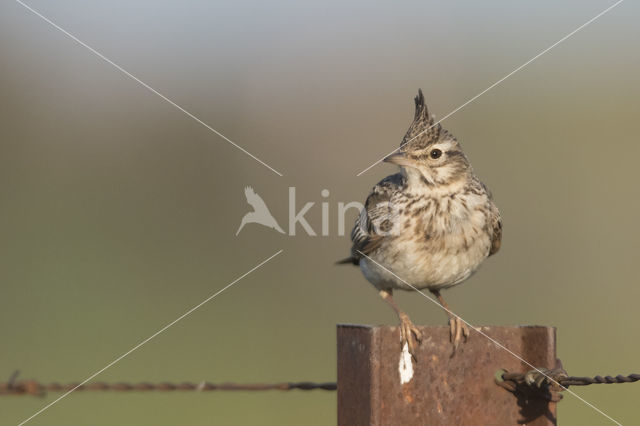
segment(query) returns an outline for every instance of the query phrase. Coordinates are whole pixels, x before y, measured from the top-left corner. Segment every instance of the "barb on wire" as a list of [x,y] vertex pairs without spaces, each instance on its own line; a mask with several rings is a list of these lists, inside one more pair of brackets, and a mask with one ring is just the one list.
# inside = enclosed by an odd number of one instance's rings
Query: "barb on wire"
[[[163,382],[159,383],[151,383],[147,382],[135,383],[119,382],[115,383],[97,382],[88,383],[78,387],[75,391],[260,391],[277,390],[281,391],[298,390],[320,390],[333,391],[338,388],[335,382],[320,383],[310,382],[253,383],[242,384],[236,383],[212,383],[204,381],[199,383],[186,382],[178,383]],[[55,383],[41,383],[35,380],[17,381],[19,372],[15,371],[6,383],[0,383],[0,395],[29,395],[44,396],[48,392],[64,392],[77,387],[79,383],[69,383],[65,384]]]
[[611,384],[632,383],[640,380],[640,374],[631,374],[627,375],[586,377],[569,376],[561,366],[552,370],[541,368],[523,373],[511,373],[505,370],[500,375],[496,380],[497,384],[518,396],[532,397],[545,399],[549,401],[556,402],[562,399],[560,392],[565,390],[570,386],[583,386],[595,384]]

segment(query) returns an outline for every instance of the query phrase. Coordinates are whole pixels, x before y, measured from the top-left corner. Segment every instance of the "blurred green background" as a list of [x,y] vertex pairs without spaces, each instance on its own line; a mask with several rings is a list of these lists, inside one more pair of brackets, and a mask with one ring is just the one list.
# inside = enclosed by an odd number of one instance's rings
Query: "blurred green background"
[[[421,86],[434,115],[443,116],[610,5],[614,1],[520,2],[407,2],[379,5],[368,2],[163,2],[114,0],[101,2],[31,0],[30,5],[284,174],[279,177],[12,1],[0,3],[0,381],[19,368],[24,379],[79,382],[281,248],[285,252],[96,378],[105,381],[335,381],[335,323],[396,323],[396,319],[356,268],[332,265],[349,252],[349,238],[336,235],[337,202],[363,201],[372,185],[396,169],[380,164],[358,178],[356,174],[398,145],[411,120],[415,91]],[[540,324],[558,326],[558,353],[570,375],[640,373],[638,330],[640,227],[639,155],[640,35],[638,3],[625,2],[443,123],[462,143],[479,176],[493,191],[504,218],[503,248],[469,282],[446,293],[450,306],[465,319],[477,325]],[[335,425],[335,393],[317,393],[73,394],[31,421],[32,425],[210,425]],[[321,189],[330,189],[331,237],[309,237],[299,228],[295,238],[252,224],[235,236],[241,218],[249,209],[242,191],[252,184],[284,228],[288,224],[287,187],[296,186],[299,203],[317,202],[306,218],[319,232]],[[577,394],[624,424],[636,423],[640,385],[576,387]],[[57,396],[0,398],[0,424],[18,424]],[[559,424],[609,424],[608,420],[568,394],[559,406]],[[416,294],[399,294],[399,302],[418,324],[446,324],[443,312]]]

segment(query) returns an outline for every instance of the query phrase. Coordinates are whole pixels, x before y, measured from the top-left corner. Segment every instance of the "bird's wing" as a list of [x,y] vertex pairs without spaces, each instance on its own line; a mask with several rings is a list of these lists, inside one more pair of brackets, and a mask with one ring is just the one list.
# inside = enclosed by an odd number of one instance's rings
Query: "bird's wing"
[[254,211],[269,211],[265,203],[261,197],[254,191],[252,187],[249,186],[245,188],[245,194],[248,204],[254,208]]
[[351,237],[353,244],[351,251],[351,257],[340,263],[346,263],[350,262],[357,265],[364,254],[369,254],[378,248],[383,242],[386,236],[377,232],[382,229],[389,229],[391,217],[394,212],[392,207],[390,201],[394,193],[400,189],[404,184],[404,177],[399,173],[389,176],[382,180],[373,188],[366,201],[365,205],[356,221],[353,229],[351,233]]
[[474,181],[481,186],[487,194],[489,198],[488,202],[490,214],[489,215],[489,230],[491,233],[491,240],[492,242],[490,250],[489,255],[490,256],[498,252],[501,246],[502,230],[502,222],[500,213],[497,207],[494,203],[492,194],[485,184],[478,180]]
[[490,256],[494,254],[499,250],[501,246],[502,230],[502,222],[500,214],[498,210],[495,205],[491,202],[492,210],[491,220],[492,230],[492,243],[489,255]]

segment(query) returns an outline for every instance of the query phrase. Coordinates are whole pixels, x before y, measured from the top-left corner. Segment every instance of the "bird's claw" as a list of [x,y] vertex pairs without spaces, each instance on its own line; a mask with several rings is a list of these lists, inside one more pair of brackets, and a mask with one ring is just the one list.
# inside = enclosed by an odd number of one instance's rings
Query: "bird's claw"
[[449,321],[450,331],[450,340],[453,344],[454,352],[458,347],[463,337],[465,343],[469,336],[469,330],[466,324],[460,317],[456,316],[452,316]]
[[406,314],[399,314],[400,319],[401,341],[402,347],[406,343],[411,354],[414,360],[417,361],[417,357],[416,354],[417,350],[417,346],[421,343],[422,339],[422,334],[420,330],[415,326]]

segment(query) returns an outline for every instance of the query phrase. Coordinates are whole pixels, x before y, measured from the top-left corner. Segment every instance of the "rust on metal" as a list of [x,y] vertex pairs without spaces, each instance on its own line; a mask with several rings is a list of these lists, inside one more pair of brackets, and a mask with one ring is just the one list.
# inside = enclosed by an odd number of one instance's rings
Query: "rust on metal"
[[[399,367],[403,356],[400,344],[400,332],[398,327],[380,326],[338,325],[338,425],[343,426],[400,424],[405,425],[514,425],[523,424],[539,426],[556,424],[556,402],[538,398],[516,397],[495,384],[496,373],[500,371],[526,371],[532,368],[472,329],[468,341],[460,345],[454,354],[447,326],[421,326],[423,340],[417,351],[418,361],[412,363],[413,373],[401,379]],[[555,343],[555,328],[540,326],[515,326],[511,327],[480,327],[481,331],[536,367],[552,369],[556,364]]]

